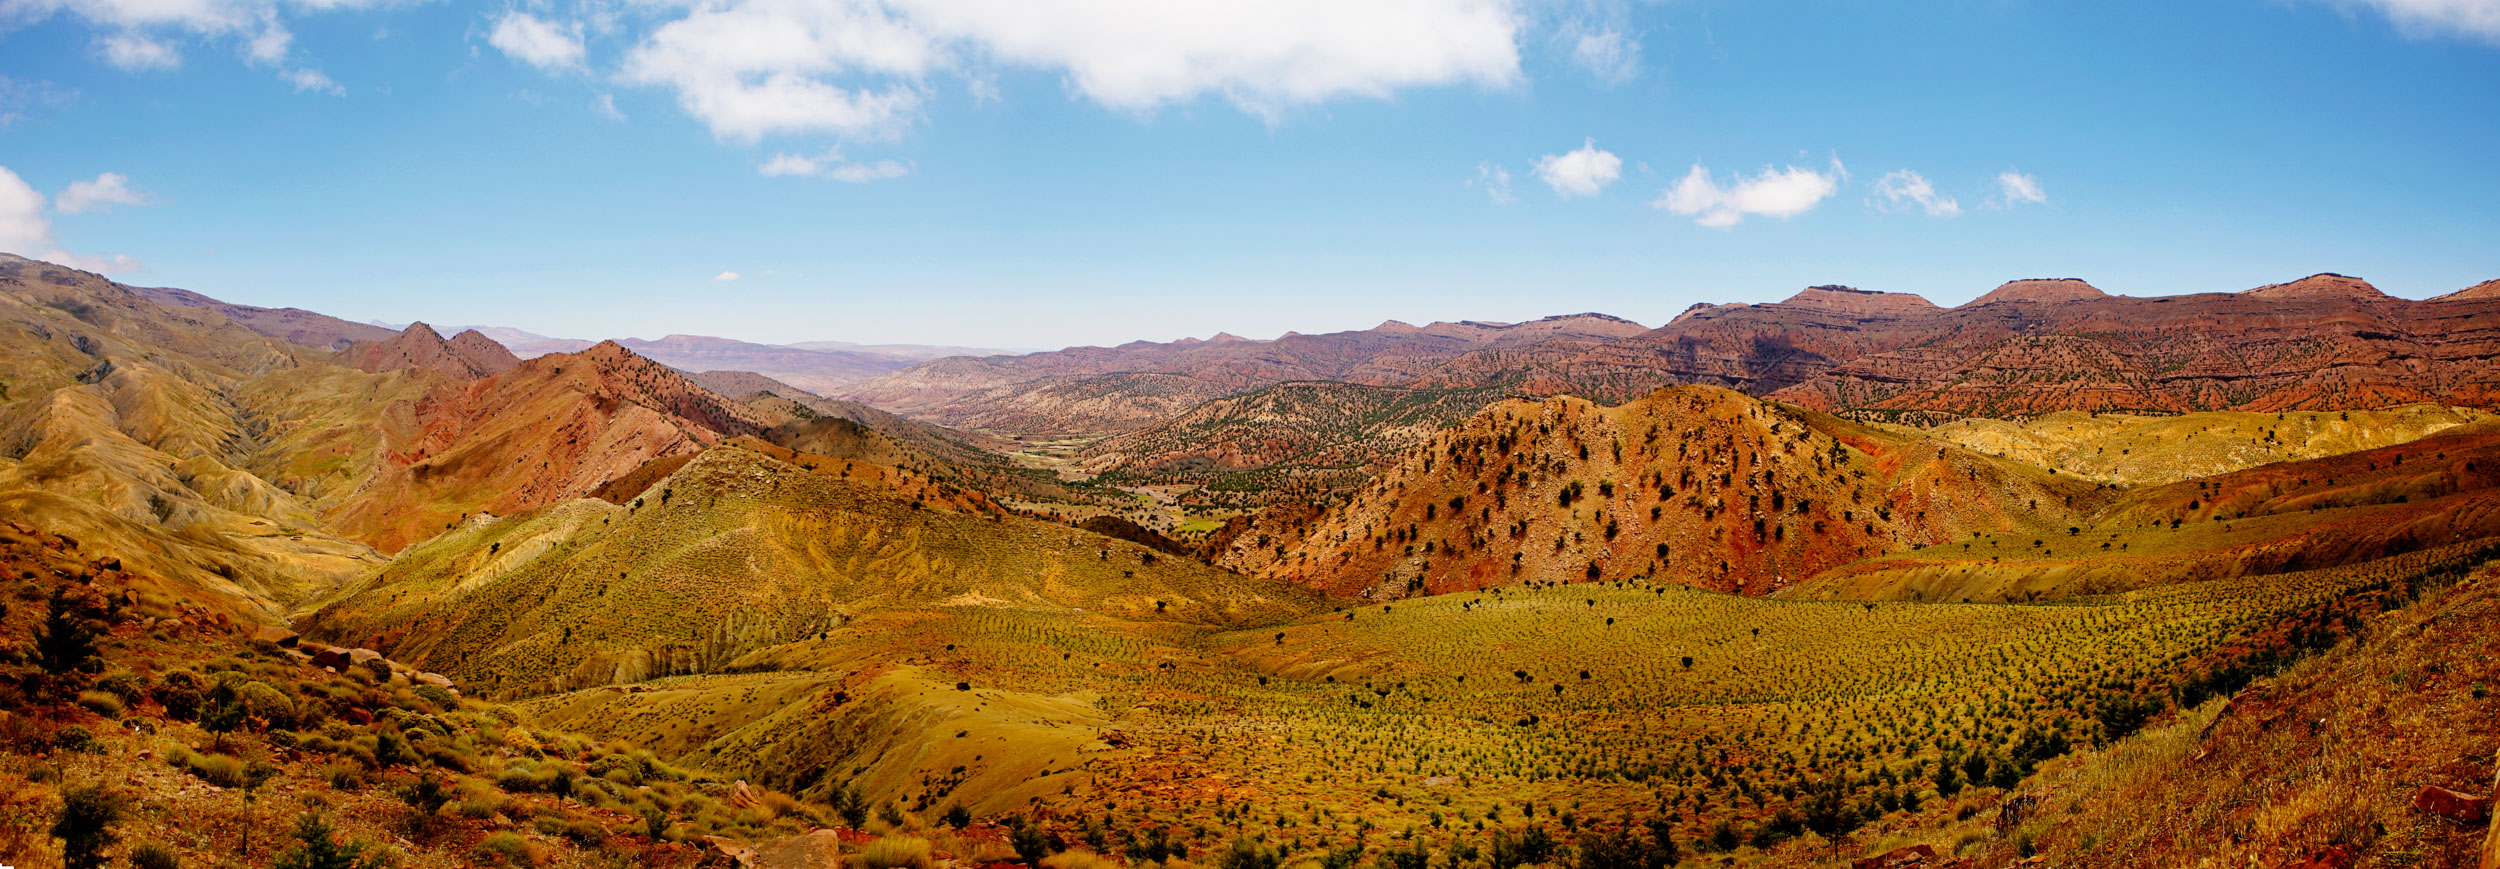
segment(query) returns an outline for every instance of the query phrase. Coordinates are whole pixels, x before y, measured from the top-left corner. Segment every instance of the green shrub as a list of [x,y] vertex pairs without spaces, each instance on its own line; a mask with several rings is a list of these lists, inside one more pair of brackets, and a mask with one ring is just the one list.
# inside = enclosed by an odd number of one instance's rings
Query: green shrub
[[380,869],[380,860],[362,855],[367,845],[364,841],[341,843],[326,819],[315,813],[307,813],[299,817],[295,832],[300,844],[279,857],[273,865],[274,869]]
[[50,831],[52,836],[63,841],[63,864],[66,869],[95,869],[104,865],[104,852],[117,838],[110,828],[121,819],[126,807],[125,798],[97,786],[70,788],[63,795],[63,804]]
[[487,863],[514,866],[535,866],[542,860],[542,854],[538,847],[519,834],[506,831],[492,834],[484,838],[475,849],[475,854]]
[[108,692],[116,697],[126,705],[137,705],[146,695],[144,679],[136,673],[126,669],[118,669],[99,678],[92,687],[97,690]]
[[53,747],[59,750],[78,753],[103,753],[104,747],[86,727],[75,725],[68,725],[60,728],[54,733],[51,740]]

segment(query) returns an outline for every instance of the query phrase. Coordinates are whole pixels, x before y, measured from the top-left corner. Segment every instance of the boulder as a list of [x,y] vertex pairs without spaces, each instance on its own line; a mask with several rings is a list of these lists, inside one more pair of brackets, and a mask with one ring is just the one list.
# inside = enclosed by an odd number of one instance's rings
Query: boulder
[[322,646],[313,651],[312,662],[316,666],[332,668],[343,672],[351,664],[351,659],[345,650],[332,647]]
[[2414,797],[2412,805],[2416,811],[2437,815],[2466,824],[2479,823],[2488,819],[2490,798],[2486,796],[2474,796],[2436,786],[2425,786]]
[[845,863],[841,853],[842,838],[836,830],[818,829],[808,833],[760,842],[753,847],[753,866],[763,869],[841,869]]
[[425,672],[416,672],[411,674],[411,680],[420,684],[431,685],[448,689],[454,686],[453,680],[440,674]]
[[1930,865],[1935,859],[1936,853],[1932,845],[1920,844],[1895,849],[1884,854],[1852,860],[1852,869],[1901,869],[1905,867],[1922,867]]
[[[253,634],[254,639],[273,643],[282,647],[295,647],[300,640],[300,636],[290,629],[279,626],[263,626],[256,629]],[[220,622],[225,621],[224,616],[220,613]]]
[[377,660],[383,657],[379,652],[370,649],[357,648],[346,651],[352,663],[360,664],[373,660]]

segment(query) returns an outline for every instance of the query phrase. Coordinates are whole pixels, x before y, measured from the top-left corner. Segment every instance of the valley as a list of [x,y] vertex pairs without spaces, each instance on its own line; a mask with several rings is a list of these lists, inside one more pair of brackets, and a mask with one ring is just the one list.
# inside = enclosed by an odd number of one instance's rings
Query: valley
[[[2404,807],[2420,787],[2490,788],[2494,558],[2500,557],[2500,438],[2485,347],[2500,306],[2479,293],[2413,302],[2331,274],[2240,292],[2130,299],[2075,281],[2015,281],[1960,307],[1827,285],[1774,304],[1699,306],[1656,330],[1600,314],[978,356],[947,356],[810,381],[811,350],[684,339],[521,352],[480,329],[382,328],[122,283],[47,262],[8,256],[0,278],[0,563],[12,578],[0,638],[0,795],[12,818],[66,817],[75,800],[116,799],[119,835],[198,865],[271,865],[306,810],[407,866],[1131,867],[1473,869],[1840,865],[1924,846],[1937,866],[2298,864],[2321,853],[2369,855],[2353,865],[2466,865],[2483,831]],[[70,865],[50,822],[0,822],[11,865]],[[2156,795],[2172,787],[2240,808],[2190,811]],[[2366,682],[2367,710],[2332,685]],[[2319,757],[2298,781],[2285,752]]]

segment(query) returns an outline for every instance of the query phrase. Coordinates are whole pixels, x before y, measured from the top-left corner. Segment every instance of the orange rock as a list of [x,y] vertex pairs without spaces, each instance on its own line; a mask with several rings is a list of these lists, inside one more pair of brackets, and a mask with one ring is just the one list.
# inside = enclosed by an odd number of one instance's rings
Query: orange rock
[[2416,811],[2437,815],[2466,824],[2478,823],[2488,819],[2490,798],[2486,796],[2474,796],[2436,786],[2425,786],[2416,794],[2412,804]]

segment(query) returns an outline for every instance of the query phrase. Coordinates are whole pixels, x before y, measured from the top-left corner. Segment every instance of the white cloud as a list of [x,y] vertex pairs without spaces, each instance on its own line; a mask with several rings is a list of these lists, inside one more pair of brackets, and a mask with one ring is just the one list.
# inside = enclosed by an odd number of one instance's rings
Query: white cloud
[[2342,0],[2348,5],[2356,3],[2376,9],[2390,18],[2401,29],[2412,34],[2458,34],[2500,45],[2500,0]]
[[927,75],[956,72],[977,81],[995,67],[1014,66],[1059,73],[1072,91],[1110,109],[1140,112],[1212,95],[1271,122],[1289,109],[1339,97],[1382,97],[1407,87],[1462,83],[1503,86],[1519,79],[1516,37],[1523,20],[1511,0],[1201,0],[1189,3],[1141,0],[723,0],[702,5],[651,32],[627,55],[624,80],[675,90],[682,107],[723,139],[750,141],[780,133],[827,133],[855,138],[893,135],[917,119]]
[[1876,183],[1875,193],[1882,198],[1881,206],[1888,210],[1907,210],[1914,207],[1933,217],[1952,217],[1961,213],[1961,207],[1954,198],[1938,194],[1929,180],[1919,173],[1903,168],[1887,174]]
[[345,89],[319,70],[307,68],[299,68],[286,71],[283,76],[299,92],[313,92],[342,97],[346,95]]
[[1717,228],[1733,227],[1749,215],[1789,218],[1806,212],[1833,193],[1845,172],[1836,159],[1829,173],[1792,166],[1777,170],[1767,167],[1749,180],[1740,173],[1724,186],[1715,181],[1707,169],[1698,164],[1651,204],[1674,213],[1695,218],[1700,225]]
[[1508,205],[1517,202],[1511,187],[1511,176],[1506,168],[1488,161],[1478,163],[1475,176],[1467,182],[1470,187],[1482,187],[1494,203],[1501,205]]
[[56,197],[54,203],[56,210],[64,214],[76,214],[91,211],[106,211],[117,205],[139,206],[149,204],[151,200],[147,195],[129,187],[127,177],[119,173],[105,172],[90,180],[73,182]]
[[790,176],[827,178],[848,183],[864,183],[901,177],[910,174],[909,165],[890,159],[861,163],[846,162],[837,150],[829,150],[814,156],[779,153],[758,166],[760,174],[772,177]]
[[600,93],[593,99],[590,106],[593,112],[606,119],[621,122],[626,121],[626,117],[616,105],[612,94]]
[[1596,148],[1592,137],[1581,148],[1558,155],[1546,155],[1539,159],[1534,170],[1538,178],[1548,184],[1560,197],[1594,196],[1621,176],[1622,160],[1614,154]]
[[1576,22],[1566,30],[1565,36],[1570,42],[1572,62],[1605,84],[1620,84],[1629,82],[1638,76],[1641,66],[1641,45],[1637,40],[1612,27],[1591,31]]
[[1998,207],[2009,207],[2022,204],[2039,204],[2047,202],[2045,191],[2034,176],[2012,171],[2000,173],[1997,179],[2000,189],[2000,196],[1992,203]]
[[736,281],[740,279],[741,275],[734,271],[724,271],[712,278],[712,282],[725,282]]
[[85,255],[72,253],[60,247],[54,237],[43,194],[6,167],[0,167],[0,250],[85,270],[108,273],[129,271],[140,267],[139,261],[124,255]]
[[125,32],[107,36],[99,40],[98,45],[106,61],[119,69],[132,72],[171,69],[180,65],[180,53],[169,43],[137,33]]
[[488,37],[488,42],[506,55],[545,70],[580,68],[585,56],[585,47],[576,25],[560,26],[525,12],[511,11],[498,18]]

